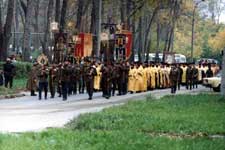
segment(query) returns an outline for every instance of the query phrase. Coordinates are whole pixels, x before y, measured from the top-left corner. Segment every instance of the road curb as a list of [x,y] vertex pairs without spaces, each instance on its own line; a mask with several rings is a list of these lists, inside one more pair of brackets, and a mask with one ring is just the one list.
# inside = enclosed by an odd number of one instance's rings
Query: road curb
[[0,96],[0,100],[4,100],[7,99],[7,100],[15,98],[27,96],[25,94],[21,93],[20,94],[16,94],[6,95]]

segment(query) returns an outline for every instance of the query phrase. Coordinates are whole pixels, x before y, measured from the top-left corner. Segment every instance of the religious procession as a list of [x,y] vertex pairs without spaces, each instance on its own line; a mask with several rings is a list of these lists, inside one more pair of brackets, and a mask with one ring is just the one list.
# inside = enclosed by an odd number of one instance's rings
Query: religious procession
[[48,92],[50,92],[50,97],[54,98],[56,95],[63,98],[66,101],[68,96],[72,95],[88,93],[89,100],[91,100],[94,92],[102,92],[102,96],[108,99],[112,96],[117,95],[124,95],[128,93],[134,93],[145,92],[150,90],[171,88],[171,93],[176,93],[176,90],[180,90],[181,86],[185,86],[188,91],[198,87],[204,77],[212,77],[218,73],[220,69],[217,65],[207,64],[209,65],[180,64],[165,64],[131,63],[124,61],[112,63],[103,63],[85,58],[73,64],[68,60],[58,65],[54,64],[50,66],[44,65],[40,65],[38,62],[34,63],[29,76],[27,87],[31,92],[31,96],[36,96],[35,91],[38,91],[38,97],[40,101],[42,98],[42,91],[44,91],[44,98],[48,99]]
[[122,26],[117,27],[109,26],[108,32],[103,32],[101,35],[101,41],[99,58],[93,55],[93,35],[86,33],[81,33],[75,36],[70,36],[66,33],[55,33],[55,42],[53,60],[50,62],[47,56],[43,54],[39,56],[37,60],[34,64],[30,72],[27,84],[27,89],[31,91],[31,96],[37,96],[34,92],[38,91],[38,97],[40,101],[42,98],[42,92],[44,92],[44,99],[48,99],[48,91],[50,94],[50,98],[61,97],[66,101],[68,96],[72,95],[88,93],[88,99],[91,100],[94,92],[102,92],[102,96],[108,99],[112,96],[117,95],[124,95],[128,93],[138,93],[156,89],[160,89],[171,88],[171,93],[176,93],[177,90],[180,90],[181,86],[186,86],[187,90],[191,90],[198,87],[204,77],[211,77],[217,74],[220,69],[217,64],[203,63],[196,64],[180,63],[176,63],[174,53],[165,53],[164,56],[163,61],[150,61],[145,62],[137,61],[132,61],[129,59],[132,54],[132,33],[127,30],[124,30]]

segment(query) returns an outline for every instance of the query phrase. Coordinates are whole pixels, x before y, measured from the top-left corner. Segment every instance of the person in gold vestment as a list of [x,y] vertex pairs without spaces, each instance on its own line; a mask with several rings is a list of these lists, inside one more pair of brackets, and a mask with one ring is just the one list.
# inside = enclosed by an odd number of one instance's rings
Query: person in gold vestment
[[101,76],[101,71],[100,73],[101,68],[101,64],[97,64],[96,62],[96,67],[97,65],[96,70],[97,74],[94,78],[94,89],[98,91],[100,90],[100,86]]

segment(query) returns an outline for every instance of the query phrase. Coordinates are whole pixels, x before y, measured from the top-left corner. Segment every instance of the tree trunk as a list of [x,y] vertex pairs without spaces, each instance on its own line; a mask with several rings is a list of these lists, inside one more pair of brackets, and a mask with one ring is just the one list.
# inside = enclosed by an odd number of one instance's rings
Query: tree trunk
[[[132,50],[131,50],[132,52],[131,56],[131,60],[129,61],[133,62],[134,61],[135,53],[135,43],[136,31],[135,33],[136,29],[136,16],[135,13],[132,17],[132,31],[133,35],[132,44]],[[135,5],[133,1],[132,4],[132,8],[133,10],[135,6],[133,5]]]
[[81,30],[82,18],[83,14],[84,0],[78,0],[78,5],[77,16],[76,27],[79,32]]
[[160,49],[159,51],[160,41],[160,34],[161,26],[159,21],[157,19],[157,24],[156,22],[157,26],[156,28],[157,32],[156,30],[157,34],[157,40],[156,47],[155,60],[156,63],[159,63],[159,55]]
[[225,94],[225,47],[223,51],[223,55],[222,68],[222,75],[221,88],[221,94],[224,98]]
[[[36,0],[35,4],[36,2],[35,7],[35,21],[34,30],[37,34],[39,31],[39,14],[40,4],[40,0]],[[34,48],[37,49],[39,48],[39,36],[40,35],[36,34],[35,35],[34,42],[35,40],[34,44]]]
[[[128,0],[127,0],[126,4],[127,4],[126,12],[127,16],[129,16],[131,11],[132,3],[132,1]],[[130,30],[131,21],[130,17],[127,17],[127,22],[126,20],[127,24],[127,30]]]
[[126,0],[121,0],[121,23],[126,24],[126,16],[125,18],[126,14]]
[[25,61],[29,61],[30,51],[30,40],[31,36],[30,31],[31,33],[32,16],[32,11],[34,7],[34,1],[32,0],[28,0],[27,3],[27,8],[25,20],[24,34],[23,41],[23,60]]
[[173,41],[171,40],[173,40],[174,28],[173,26],[170,31],[169,39],[168,44],[167,51],[169,52],[171,50],[171,46]]
[[97,57],[100,56],[100,46],[101,40],[100,36],[101,32],[102,16],[102,0],[97,0],[98,4],[97,2],[97,9],[95,10],[98,10],[96,17],[96,21],[97,23],[96,27],[97,41],[97,46],[96,55]]
[[142,40],[143,42],[142,37],[142,33],[143,35],[142,30],[143,23],[142,25],[143,19],[142,15],[141,17],[140,15],[139,22],[139,35],[138,36],[139,40],[138,44],[139,42],[138,50],[138,54],[139,62],[142,62],[142,57],[143,45]]
[[59,23],[60,19],[60,11],[61,5],[60,4],[60,0],[56,0],[55,7],[55,21]]
[[[158,9],[159,8],[155,8],[151,17],[150,20],[148,27],[146,31],[146,38],[144,46],[145,46],[145,49],[147,49],[147,52],[146,61],[150,60],[149,59],[149,55],[151,44],[151,39],[152,41],[151,36],[151,29],[153,22],[154,19],[157,13]],[[149,36],[150,34],[150,38]]]
[[4,30],[1,28],[3,28],[1,24],[0,35],[0,58],[2,61],[6,59],[7,57],[7,50],[10,38],[11,38],[11,30],[13,21],[14,7],[15,3],[14,5],[14,0],[8,0],[8,6],[7,11],[6,22],[4,26]]
[[4,32],[3,25],[3,19],[2,21],[3,11],[2,13],[3,9],[2,11],[3,6],[2,8],[3,4],[3,0],[0,1],[1,2],[0,5],[0,60],[3,61],[4,60],[3,53],[3,39],[4,35],[3,37]]
[[64,32],[65,27],[66,23],[66,17],[67,7],[68,1],[67,0],[63,0],[63,2],[61,12],[60,28],[60,32]]
[[[96,24],[95,19],[96,21],[96,12],[97,14],[96,7],[96,0],[92,0],[92,5],[91,18],[90,33],[93,33],[91,34],[96,35],[96,26],[97,28]],[[96,36],[93,36],[93,48],[92,55],[95,55],[97,52],[96,53],[97,49],[97,40]]]
[[[21,18],[21,22],[24,28],[25,24],[25,14],[24,10],[21,5],[23,4],[20,4],[19,11],[20,16]],[[20,1],[21,3],[21,0]]]
[[50,54],[49,53],[48,47],[50,43],[50,28],[51,18],[53,15],[53,10],[54,0],[49,0],[48,7],[47,15],[47,19],[46,26],[47,24],[45,31],[44,42],[43,53],[47,56],[49,57]]
[[148,56],[149,52],[149,48],[148,50],[149,47],[148,44],[149,46],[148,41],[149,43],[149,38],[148,38],[151,31],[151,26],[152,28],[153,21],[157,13],[158,9],[158,8],[159,7],[155,8],[152,14],[147,28],[145,36],[146,36],[145,38],[145,42],[144,46],[146,50],[147,48],[147,61],[149,58],[148,59],[149,55]]
[[164,47],[163,51],[166,52],[167,51],[169,38],[170,32],[170,28],[168,23],[168,26],[166,28],[166,34]]

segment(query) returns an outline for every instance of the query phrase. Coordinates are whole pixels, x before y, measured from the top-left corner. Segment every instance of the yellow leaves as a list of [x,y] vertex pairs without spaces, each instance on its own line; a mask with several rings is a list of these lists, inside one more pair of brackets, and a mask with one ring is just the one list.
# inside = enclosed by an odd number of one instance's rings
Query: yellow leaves
[[217,33],[215,37],[211,37],[208,42],[210,46],[213,50],[215,52],[217,52],[223,49],[224,47],[225,49],[225,28],[224,30],[218,33]]
[[191,10],[192,11],[194,7],[194,5],[193,0],[185,0],[183,3],[182,8],[186,11],[190,11]]

